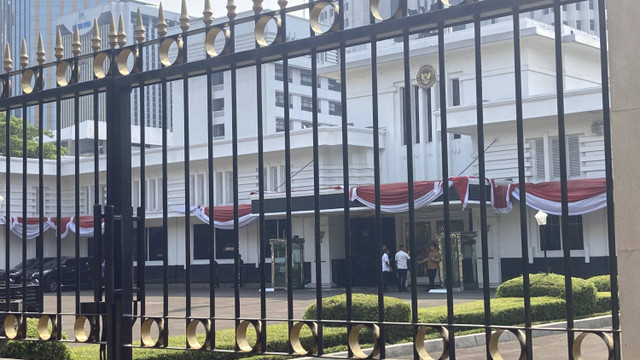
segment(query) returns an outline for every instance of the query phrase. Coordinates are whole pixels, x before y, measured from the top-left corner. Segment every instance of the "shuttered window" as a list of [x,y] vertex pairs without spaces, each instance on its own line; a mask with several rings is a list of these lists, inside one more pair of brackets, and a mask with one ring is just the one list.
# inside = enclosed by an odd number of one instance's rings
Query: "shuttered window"
[[[579,136],[578,135],[570,135],[566,137],[567,159],[567,169],[568,177],[571,178],[580,177],[581,175],[580,151]],[[552,146],[553,172],[553,178],[560,178],[561,171],[560,170],[560,148],[559,139],[556,137],[551,139]]]
[[546,175],[545,174],[545,160],[544,141],[541,137],[534,140],[534,148],[535,170],[535,178],[539,180],[544,180]]

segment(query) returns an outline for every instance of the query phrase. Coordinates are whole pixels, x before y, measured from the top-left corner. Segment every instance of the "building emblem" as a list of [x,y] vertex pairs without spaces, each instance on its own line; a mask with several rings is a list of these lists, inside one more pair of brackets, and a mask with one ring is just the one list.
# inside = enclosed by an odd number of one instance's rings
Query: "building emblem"
[[419,87],[425,90],[431,88],[435,84],[436,80],[436,72],[434,67],[430,65],[423,65],[418,71],[416,76],[416,80]]

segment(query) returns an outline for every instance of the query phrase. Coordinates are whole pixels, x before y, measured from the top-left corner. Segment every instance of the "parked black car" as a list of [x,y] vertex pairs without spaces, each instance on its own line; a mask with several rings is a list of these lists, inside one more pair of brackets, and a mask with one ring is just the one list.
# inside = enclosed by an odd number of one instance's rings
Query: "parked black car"
[[[57,259],[53,258],[44,263],[42,278],[37,268],[31,273],[31,280],[35,283],[41,284],[45,292],[56,292],[59,286],[58,277]],[[63,257],[61,260],[61,282],[62,287],[75,287],[77,279],[76,266],[76,258]],[[94,260],[90,258],[82,257],[78,259],[80,263],[80,286],[89,288],[93,287],[94,281],[93,270],[92,265]]]
[[[23,267],[21,262],[10,269],[9,280],[9,284],[18,284],[22,281]],[[27,281],[30,282],[32,273],[38,270],[39,262],[37,258],[30,258],[26,260],[27,277]],[[0,270],[0,284],[4,284],[6,278],[5,273],[6,273],[4,268]],[[48,257],[43,259],[43,264],[53,259],[57,259],[53,257]]]

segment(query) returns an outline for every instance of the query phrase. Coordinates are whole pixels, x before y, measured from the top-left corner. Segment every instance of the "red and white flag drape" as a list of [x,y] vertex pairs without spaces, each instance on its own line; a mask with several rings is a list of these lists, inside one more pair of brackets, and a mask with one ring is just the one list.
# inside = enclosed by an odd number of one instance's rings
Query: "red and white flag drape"
[[[407,212],[409,208],[408,195],[408,183],[380,184],[380,203],[382,212],[393,213],[398,213]],[[444,191],[441,181],[414,181],[413,188],[414,208],[417,209],[425,206],[431,203],[440,197]],[[357,201],[370,208],[375,209],[375,185],[356,186],[350,189],[350,201]],[[470,178],[466,176],[451,177],[448,182],[448,187],[453,187],[461,200],[463,209],[465,208],[468,202],[469,190],[469,182]]]
[[[214,221],[214,227],[224,230],[234,230],[234,206],[215,206],[213,211]],[[238,226],[241,227],[245,226],[256,220],[258,218],[252,215],[252,206],[248,204],[238,205]],[[201,206],[196,206],[191,209],[194,215],[205,223],[209,224],[209,207]]]
[[[581,215],[599,210],[606,207],[606,181],[603,177],[598,179],[590,179],[568,180],[567,185],[568,214],[571,216]],[[526,205],[534,209],[543,211],[549,214],[558,216],[562,214],[562,201],[561,184],[557,181],[552,182],[532,183],[525,183],[526,197]],[[492,204],[495,211],[503,213],[508,213],[512,207],[510,197],[520,200],[521,194],[518,184],[505,184],[497,185],[492,182]],[[493,202],[494,198],[498,200]]]
[[[76,217],[62,217],[60,222],[56,217],[46,217],[42,218],[43,228],[43,233],[50,229],[56,230],[61,225],[61,239],[69,235],[69,230],[75,233],[77,229],[82,237],[92,237],[94,234],[93,216],[80,216],[79,226],[77,226]],[[0,225],[7,225],[9,226],[11,232],[16,236],[22,238],[24,231],[27,239],[32,239],[37,238],[40,234],[40,218],[27,218],[26,223],[23,217],[10,217],[8,223],[3,215],[0,219]],[[104,223],[102,223],[102,230],[104,230]]]

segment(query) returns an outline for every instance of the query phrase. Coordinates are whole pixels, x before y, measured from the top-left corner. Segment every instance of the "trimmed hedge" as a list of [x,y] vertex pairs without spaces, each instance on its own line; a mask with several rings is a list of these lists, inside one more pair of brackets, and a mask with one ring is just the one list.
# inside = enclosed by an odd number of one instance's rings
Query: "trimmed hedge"
[[[525,323],[524,302],[523,298],[498,298],[491,300],[491,320],[492,324],[503,325],[515,325]],[[535,322],[540,321],[558,320],[564,318],[566,314],[566,303],[563,299],[552,297],[533,297],[531,300],[531,320]],[[462,324],[484,324],[484,302],[481,300],[467,303],[459,304],[454,305],[454,322]],[[437,306],[439,307],[423,308],[418,310],[419,322],[428,323],[447,323],[447,306]]]
[[[530,275],[530,293],[531,297],[535,297],[548,296],[565,299],[565,277],[561,275],[543,273]],[[595,305],[596,293],[596,288],[592,283],[586,280],[578,278],[572,278],[572,288],[574,308],[576,315],[587,315],[593,313]],[[502,283],[497,289],[495,298],[511,297],[523,297],[523,278],[521,276]]]
[[[352,296],[352,320],[357,321],[378,321],[378,295],[354,293]],[[384,309],[385,321],[392,322],[410,322],[411,307],[406,301],[391,297],[384,297]],[[343,294],[323,299],[322,304],[323,320],[346,320],[347,316],[346,301],[346,295]],[[387,326],[385,329],[385,337],[388,341],[393,342],[411,336],[411,329],[408,327],[396,326]],[[311,320],[316,318],[316,304],[311,304],[305,311],[303,318]],[[334,326],[342,326],[339,323]]]
[[602,275],[598,276],[592,277],[586,280],[588,281],[594,285],[598,292],[610,292],[611,290],[611,279],[609,275]]
[[612,311],[611,294],[610,292],[602,292],[598,291],[596,295],[596,299],[594,308],[594,312],[597,313],[604,313]]
[[[14,358],[19,359],[42,360],[66,360],[70,359],[70,353],[66,344],[59,342],[52,342],[24,340],[20,341],[9,340],[0,350],[0,357]],[[27,318],[27,339],[38,339],[38,320],[33,318]],[[63,338],[67,337],[63,333]]]

